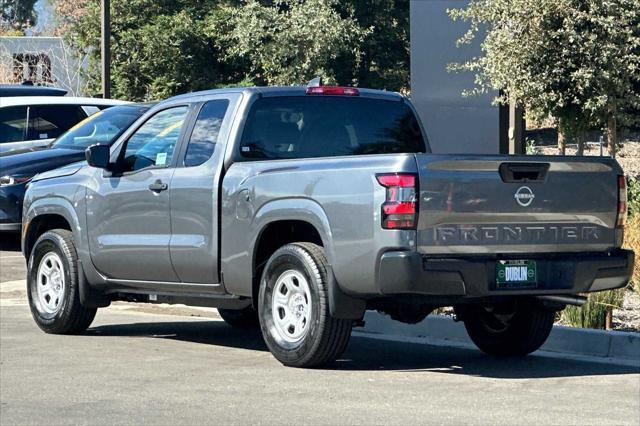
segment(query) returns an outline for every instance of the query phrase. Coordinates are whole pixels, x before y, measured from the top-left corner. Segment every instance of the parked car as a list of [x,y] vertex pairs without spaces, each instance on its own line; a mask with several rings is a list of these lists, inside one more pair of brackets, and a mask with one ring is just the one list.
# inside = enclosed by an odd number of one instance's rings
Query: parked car
[[117,300],[157,303],[182,303],[217,307],[223,319],[235,327],[259,325],[269,350],[284,365],[307,367],[329,363],[346,349],[354,322],[361,322],[366,309],[378,310],[406,323],[417,323],[435,308],[453,305],[474,343],[489,355],[522,356],[538,349],[549,335],[558,309],[585,302],[579,294],[623,287],[630,279],[634,253],[621,248],[626,210],[626,195],[622,171],[615,159],[598,157],[431,155],[426,135],[409,101],[400,95],[381,91],[312,85],[306,87],[229,89],[189,94],[158,103],[110,147],[94,145],[87,150],[88,165],[75,164],[36,176],[25,194],[22,248],[28,262],[28,295],[32,314],[39,327],[49,333],[78,333],[90,326],[98,308]]
[[41,86],[25,83],[19,84],[0,84],[0,98],[5,97],[28,96],[64,96],[68,93],[65,89],[48,86]]
[[96,143],[109,146],[115,140],[137,119],[150,108],[152,104],[128,104],[113,107],[96,113],[82,121],[55,140],[50,148],[3,157],[0,157],[0,231],[20,232],[22,213],[22,204],[27,184],[36,174],[69,164],[85,160],[84,150],[89,146]]
[[79,122],[96,112],[112,106],[127,103],[122,101],[107,99],[70,97],[34,96],[20,96],[16,97],[0,97],[0,155],[5,155],[47,146],[56,138]]

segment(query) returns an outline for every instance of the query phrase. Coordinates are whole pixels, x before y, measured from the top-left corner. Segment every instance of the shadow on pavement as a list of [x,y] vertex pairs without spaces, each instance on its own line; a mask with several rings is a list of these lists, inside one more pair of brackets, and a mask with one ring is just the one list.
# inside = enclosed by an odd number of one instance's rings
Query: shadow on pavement
[[[329,370],[427,372],[450,373],[493,378],[520,379],[628,374],[640,374],[640,367],[634,367],[534,355],[519,359],[495,358],[487,356],[476,350],[408,343],[385,341],[358,336],[351,339],[348,349],[339,360],[323,368]],[[144,337],[169,339],[258,351],[268,350],[259,330],[243,330],[235,329],[219,321],[203,321],[201,322],[164,322],[98,326],[87,330],[88,335],[103,336]]]
[[115,325],[108,325],[93,327],[87,330],[86,335],[161,338],[238,348],[252,350],[267,351],[267,347],[263,340],[259,329],[242,330],[233,328],[220,321],[199,321],[197,322],[155,322]]
[[14,233],[0,232],[0,250],[5,251],[12,251],[21,252],[21,246],[20,233]]
[[334,368],[345,370],[368,370],[425,371],[451,373],[492,378],[523,379],[628,374],[640,374],[640,367],[634,367],[547,356],[536,354],[521,358],[497,358],[486,355],[479,350],[386,341],[361,337],[352,338],[348,350],[344,356],[334,364]]

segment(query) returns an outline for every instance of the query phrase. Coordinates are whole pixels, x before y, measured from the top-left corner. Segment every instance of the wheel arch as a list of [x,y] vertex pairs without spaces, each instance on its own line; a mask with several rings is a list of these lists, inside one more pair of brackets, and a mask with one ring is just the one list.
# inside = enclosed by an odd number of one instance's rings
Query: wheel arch
[[[330,267],[335,259],[332,233],[329,220],[323,208],[314,200],[303,198],[279,200],[264,205],[256,214],[254,222],[255,236],[251,245],[252,291],[252,299],[256,308],[257,298],[263,269],[271,255],[279,248],[287,244],[297,242],[310,242],[322,247]],[[332,315],[346,319],[360,319],[364,313],[365,302],[351,298],[342,292],[332,273],[329,278],[330,305]]]
[[63,199],[57,199],[45,203],[35,202],[31,205],[23,220],[22,241],[22,250],[26,259],[28,259],[39,236],[48,231],[54,229],[66,229],[72,232],[77,245],[79,241],[79,233],[80,225],[72,205],[67,201]]
[[275,229],[293,226],[298,235],[303,235],[303,241],[310,242],[320,245],[324,248],[327,259],[331,265],[334,258],[333,237],[329,220],[323,208],[313,200],[305,198],[291,198],[271,201],[263,205],[255,214],[252,227],[253,233],[250,250],[252,267],[257,265],[257,257],[261,242]]

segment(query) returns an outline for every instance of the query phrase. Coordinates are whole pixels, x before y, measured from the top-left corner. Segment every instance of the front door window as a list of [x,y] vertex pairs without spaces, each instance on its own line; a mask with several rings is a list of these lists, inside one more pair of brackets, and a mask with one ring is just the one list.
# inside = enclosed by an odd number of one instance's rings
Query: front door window
[[153,167],[163,168],[171,165],[178,140],[188,112],[188,107],[182,106],[161,111],[151,118],[136,131],[129,139],[124,149],[121,161],[122,173],[131,172]]

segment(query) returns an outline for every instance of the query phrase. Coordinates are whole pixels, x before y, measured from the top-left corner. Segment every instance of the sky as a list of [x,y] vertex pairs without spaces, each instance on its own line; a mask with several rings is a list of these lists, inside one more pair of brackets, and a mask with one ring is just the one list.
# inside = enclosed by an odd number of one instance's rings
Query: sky
[[27,35],[50,35],[50,31],[52,30],[54,17],[54,8],[50,0],[38,0],[34,7],[37,17],[37,21],[36,26],[27,31]]

